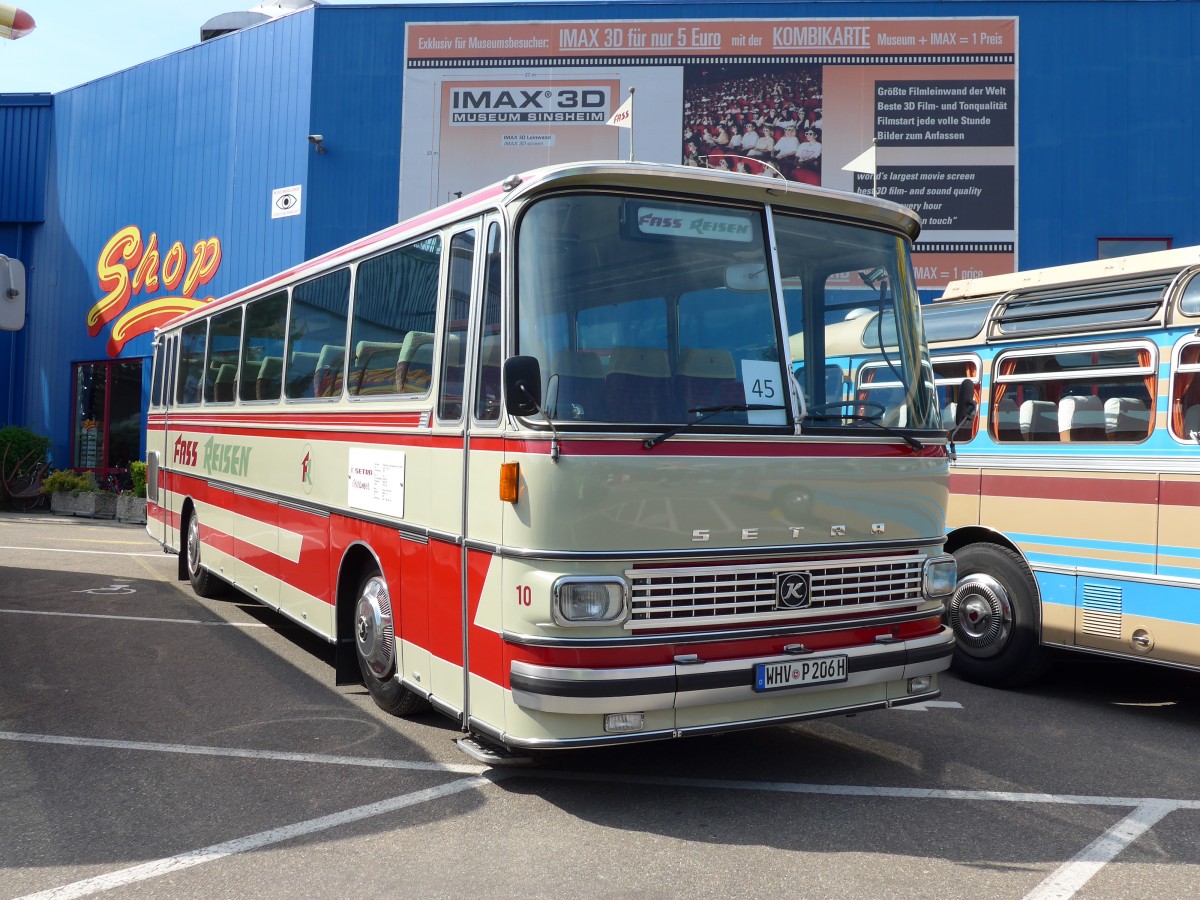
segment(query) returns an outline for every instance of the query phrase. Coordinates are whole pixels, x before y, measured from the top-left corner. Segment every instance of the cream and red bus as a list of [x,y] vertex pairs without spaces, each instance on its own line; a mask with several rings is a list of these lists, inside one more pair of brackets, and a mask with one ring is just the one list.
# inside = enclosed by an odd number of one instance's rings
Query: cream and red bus
[[[954,560],[942,552],[948,462],[909,254],[920,224],[912,212],[887,202],[751,176],[665,165],[597,162],[551,167],[518,175],[186,313],[157,333],[149,430],[149,532],[180,558],[180,572],[202,596],[232,586],[334,644],[339,677],[352,670],[383,709],[403,716],[431,706],[458,720],[469,752],[581,747],[703,734],[883,708],[935,698],[954,645],[942,608],[955,583]],[[882,354],[901,389],[891,399],[905,426],[884,426],[879,412],[847,401],[825,337],[847,310],[862,306],[886,320],[892,337]]]
[[968,679],[1001,687],[1022,685],[1043,674],[1059,649],[1195,670],[1200,668],[1200,542],[1194,529],[1200,486],[1200,251],[1196,246],[951,282],[940,299],[924,309],[933,367],[948,419],[955,418],[946,389],[969,377],[979,397],[981,415],[957,436],[957,457],[951,466],[948,548],[958,559],[960,583],[948,605],[948,621],[956,632],[955,670]]

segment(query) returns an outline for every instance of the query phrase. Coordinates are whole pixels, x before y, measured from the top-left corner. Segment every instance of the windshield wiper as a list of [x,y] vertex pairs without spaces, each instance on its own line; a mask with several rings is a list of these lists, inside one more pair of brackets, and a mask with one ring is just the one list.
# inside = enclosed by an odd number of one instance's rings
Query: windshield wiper
[[671,428],[654,438],[643,440],[644,449],[649,450],[668,439],[699,424],[707,419],[725,412],[743,412],[769,410],[784,410],[785,406],[766,404],[731,404],[722,406],[711,406],[688,409],[687,413],[700,413],[695,420]]
[[[869,414],[814,413],[809,411],[801,421],[812,420],[840,421],[847,420],[867,423],[890,435],[900,438],[916,451],[924,450],[924,444],[915,438],[897,429],[883,424],[879,420],[881,413]],[[846,406],[860,405],[859,401],[845,401],[819,405],[813,408],[819,409],[840,408]]]

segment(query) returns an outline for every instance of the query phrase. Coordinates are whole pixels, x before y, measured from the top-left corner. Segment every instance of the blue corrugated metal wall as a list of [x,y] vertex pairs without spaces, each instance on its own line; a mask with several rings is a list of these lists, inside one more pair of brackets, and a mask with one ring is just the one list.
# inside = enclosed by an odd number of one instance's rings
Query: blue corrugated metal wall
[[[145,243],[156,233],[161,256],[178,240],[191,256],[194,243],[214,236],[222,244],[222,259],[214,277],[195,297],[219,296],[303,258],[305,215],[272,219],[272,189],[305,184],[311,149],[307,137],[313,16],[302,14],[221,38],[59,94],[55,99],[54,132],[47,196],[47,220],[38,237],[28,275],[31,315],[28,323],[24,423],[52,437],[55,460],[61,465],[68,460],[72,362],[105,359],[109,329],[89,338],[86,320],[90,307],[104,295],[97,273],[98,256],[111,237],[126,226],[137,226]],[[130,340],[121,356],[150,358],[150,335]],[[128,306],[172,294],[162,286],[156,293],[134,294]]]
[[[1200,64],[1193,37],[1200,32],[1200,9],[1195,3],[1166,0],[947,0],[943,2],[757,2],[732,7],[719,0],[665,4],[636,1],[620,3],[431,4],[387,7],[323,6],[174,54],[56,96],[46,225],[38,230],[30,276],[31,320],[24,396],[26,424],[53,435],[58,458],[65,458],[70,398],[70,362],[105,357],[105,334],[89,339],[83,319],[100,295],[95,260],[106,240],[127,224],[158,234],[160,253],[177,239],[187,246],[212,235],[221,241],[225,258],[207,293],[223,293],[394,222],[398,205],[405,24],[420,21],[578,21],[607,19],[1004,17],[1019,17],[1019,261],[1024,269],[1094,257],[1097,237],[1167,236],[1180,245],[1200,243],[1200,214],[1195,203],[1200,137],[1195,110]],[[303,215],[270,219],[271,189],[302,185]],[[131,341],[123,356],[148,355],[148,337]],[[327,153],[318,155],[306,139],[308,133],[324,133]]]
[[[49,155],[53,98],[48,94],[0,95],[0,254],[25,262],[34,227],[43,220],[46,171]],[[23,382],[26,355],[24,331],[16,332],[0,332],[0,425],[20,422],[23,418],[20,386]]]

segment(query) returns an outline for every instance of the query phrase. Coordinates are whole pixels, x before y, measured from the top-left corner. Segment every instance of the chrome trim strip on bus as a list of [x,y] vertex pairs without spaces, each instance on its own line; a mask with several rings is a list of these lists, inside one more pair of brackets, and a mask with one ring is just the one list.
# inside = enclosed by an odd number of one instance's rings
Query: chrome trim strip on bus
[[643,551],[624,550],[616,551],[567,551],[521,548],[469,540],[466,544],[473,549],[485,550],[501,557],[522,560],[587,561],[627,560],[632,561],[650,560],[667,564],[674,560],[752,558],[802,554],[820,557],[835,553],[839,555],[849,551],[931,551],[945,541],[944,535],[932,540],[908,541],[869,541],[820,544],[808,543],[794,545],[744,546],[730,546],[700,549],[663,549]]
[[925,693],[909,695],[902,698],[874,701],[867,703],[843,706],[837,708],[756,719],[752,719],[714,725],[694,726],[678,729],[555,740],[547,739],[516,739],[500,730],[474,719],[469,721],[469,730],[474,731],[497,743],[510,747],[531,750],[584,749],[669,739],[767,727],[814,719],[856,714],[862,712],[892,708],[933,700],[943,695],[939,688]]
[[946,608],[940,601],[935,605],[904,613],[880,615],[834,622],[825,621],[776,626],[694,633],[679,631],[625,637],[593,638],[555,637],[521,634],[505,631],[500,632],[501,640],[512,645],[576,650],[636,647],[647,647],[720,642],[805,634],[834,632],[903,624],[943,616]]
[[[1147,474],[1200,474],[1200,457],[1130,456],[1096,455],[1095,450],[1103,445],[1081,442],[1079,455],[1054,454],[1030,454],[1037,445],[1027,443],[1016,447],[1011,455],[973,454],[970,445],[958,447],[957,461],[952,461],[950,467],[951,475],[958,469],[986,469],[991,474],[997,474],[996,470],[1026,471],[1031,470],[1051,470],[1055,471]],[[1195,445],[1181,444],[1185,448]]]
[[1082,578],[1097,578],[1111,581],[1130,582],[1167,587],[1176,587],[1194,589],[1200,584],[1200,579],[1193,579],[1171,576],[1164,576],[1151,573],[1133,573],[1125,571],[1062,565],[1031,563],[1030,568],[1035,572],[1044,572]]
[[663,710],[752,701],[765,695],[754,688],[755,665],[847,657],[847,678],[841,682],[813,684],[786,689],[789,693],[840,689],[885,683],[943,671],[949,667],[955,643],[952,629],[942,625],[937,634],[916,640],[825,650],[801,656],[779,653],[708,662],[608,669],[553,667],[515,661],[510,664],[510,687],[513,701],[521,708],[553,713],[591,715],[631,711]]
[[1130,650],[1125,652],[1120,652],[1105,650],[1074,644],[1069,644],[1046,642],[1042,646],[1085,653],[1108,658],[1142,663],[1146,663],[1184,671],[1195,672],[1200,671],[1200,665],[1188,664],[1175,661],[1159,659]]

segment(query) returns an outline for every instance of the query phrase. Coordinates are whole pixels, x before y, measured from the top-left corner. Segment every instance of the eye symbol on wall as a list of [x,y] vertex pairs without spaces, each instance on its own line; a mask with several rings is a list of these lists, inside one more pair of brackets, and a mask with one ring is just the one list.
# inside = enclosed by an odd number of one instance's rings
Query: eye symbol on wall
[[274,201],[278,209],[283,210],[287,210],[293,208],[299,201],[297,195],[286,193],[281,195]]

